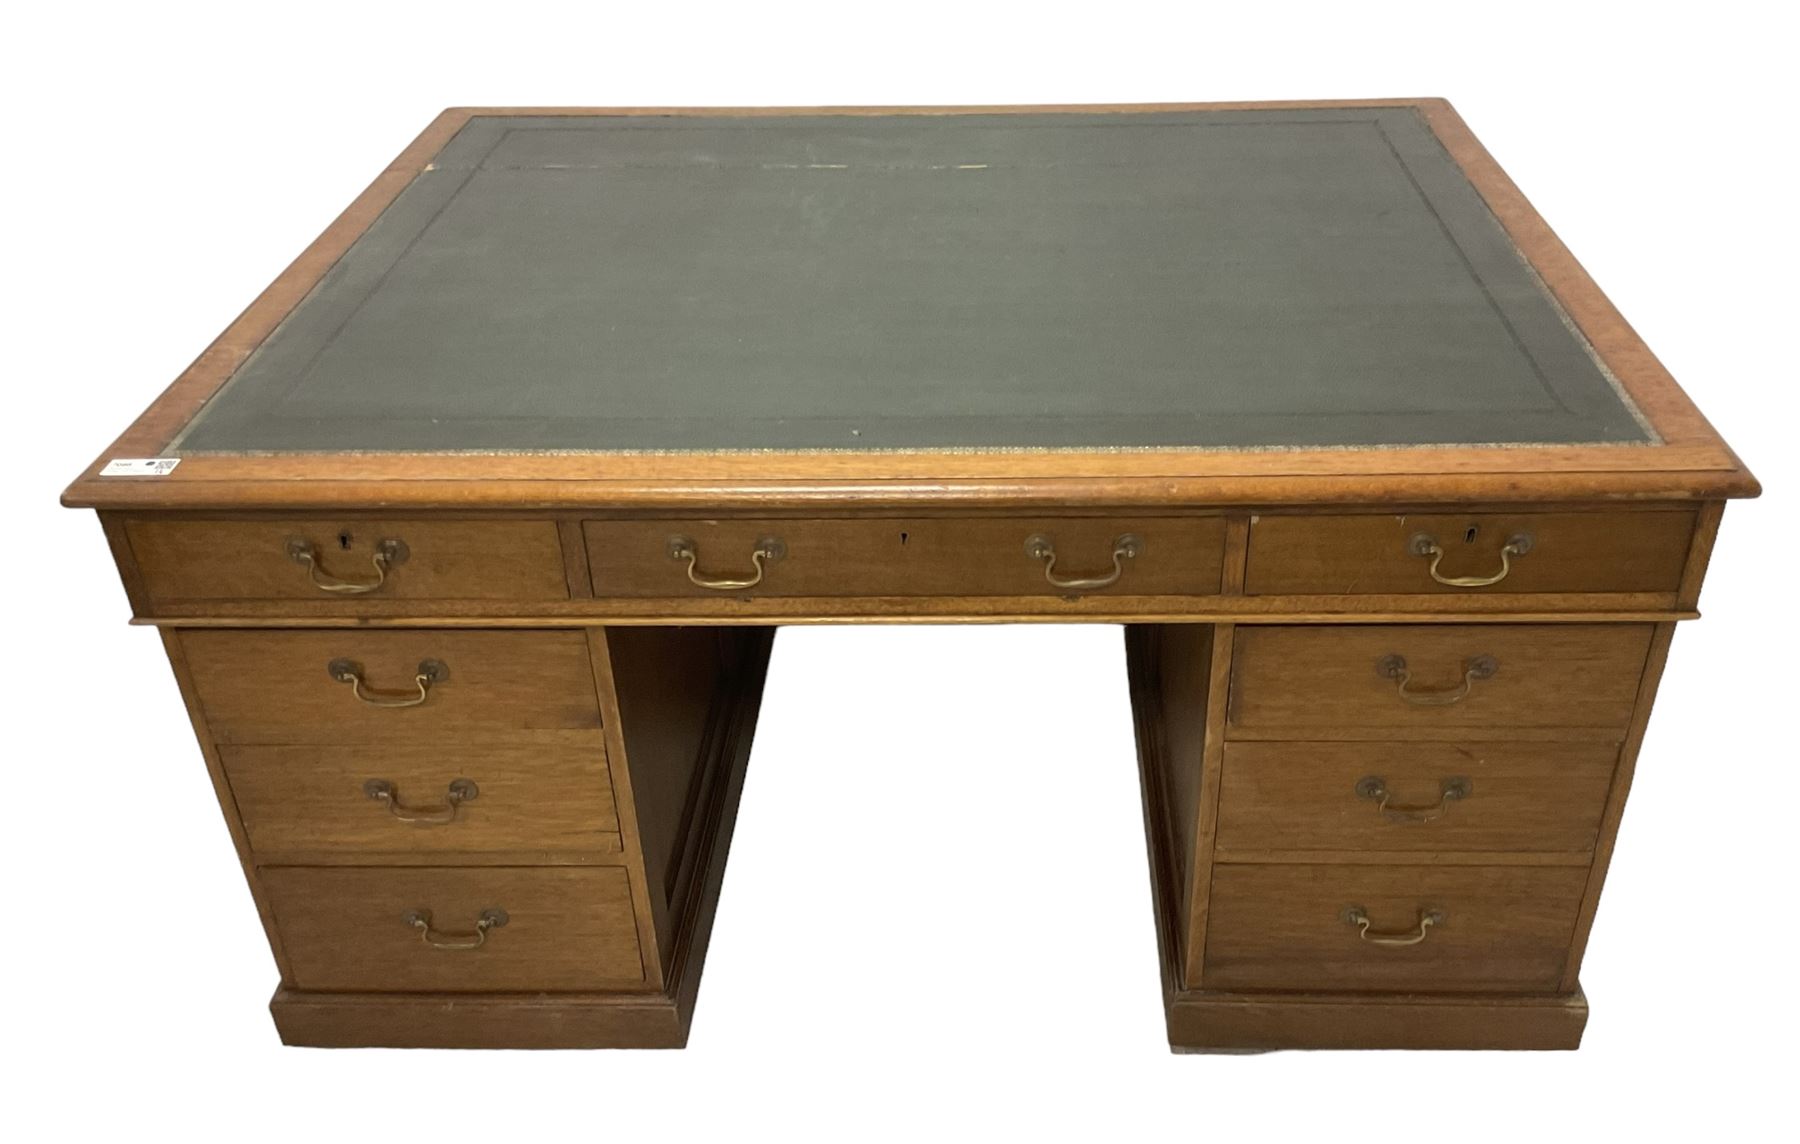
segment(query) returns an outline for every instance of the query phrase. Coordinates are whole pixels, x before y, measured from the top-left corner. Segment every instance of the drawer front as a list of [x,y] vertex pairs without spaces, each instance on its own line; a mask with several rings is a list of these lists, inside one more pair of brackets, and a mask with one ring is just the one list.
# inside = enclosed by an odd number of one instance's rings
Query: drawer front
[[227,600],[318,600],[352,603],[360,599],[435,600],[560,600],[569,596],[558,532],[554,521],[325,519],[296,518],[253,521],[173,520],[133,520],[125,528],[148,598],[163,603]]
[[1602,513],[1504,513],[1257,516],[1251,523],[1245,592],[1249,594],[1389,594],[1501,592],[1674,592],[1679,587],[1696,518],[1691,510]]
[[1216,843],[1221,851],[1489,851],[1592,852],[1618,755],[1614,745],[1589,743],[1443,742],[1354,743],[1237,741],[1225,746]]
[[[641,982],[644,976],[626,872],[620,867],[460,869],[267,867],[260,874],[293,976],[290,986],[305,990],[462,992],[615,989]],[[483,916],[497,921],[503,911],[503,924],[482,926]]]
[[316,630],[189,630],[180,636],[194,686],[216,742],[222,743],[460,743],[472,735],[516,735],[555,730],[597,730],[600,718],[585,636],[570,631]]
[[499,852],[554,856],[619,851],[619,824],[601,736],[576,735],[573,742],[441,748],[406,745],[232,745],[221,748],[220,757],[253,851],[265,862],[287,855],[347,857],[412,855],[471,856]]
[[1241,737],[1292,740],[1372,739],[1441,736],[1477,728],[1505,731],[1556,731],[1576,738],[1618,741],[1630,720],[1653,629],[1647,624],[1293,626],[1241,627],[1236,635],[1227,734]]
[[1558,990],[1588,874],[1587,868],[1274,865],[1225,865],[1214,868],[1203,974],[1207,989],[1338,991],[1546,992]]
[[655,520],[589,521],[584,526],[594,590],[599,597],[831,597],[882,596],[1211,595],[1220,591],[1225,526],[1221,517],[1167,518],[1088,518]]

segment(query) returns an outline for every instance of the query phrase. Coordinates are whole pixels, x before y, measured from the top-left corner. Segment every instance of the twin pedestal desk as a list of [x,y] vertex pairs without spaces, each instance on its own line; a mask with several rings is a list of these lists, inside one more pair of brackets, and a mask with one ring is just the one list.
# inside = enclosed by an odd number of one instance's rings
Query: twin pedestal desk
[[1574,1048],[1587,1018],[1578,972],[1662,666],[1678,621],[1692,618],[1724,502],[1758,486],[1445,103],[1418,101],[1189,107],[776,110],[453,110],[442,115],[66,493],[66,504],[97,509],[137,619],[160,630],[281,975],[272,1010],[287,1043],[328,1046],[673,1047],[686,1041],[775,627],[808,622],[1085,622],[1123,625],[1170,1042],[1178,1048]]

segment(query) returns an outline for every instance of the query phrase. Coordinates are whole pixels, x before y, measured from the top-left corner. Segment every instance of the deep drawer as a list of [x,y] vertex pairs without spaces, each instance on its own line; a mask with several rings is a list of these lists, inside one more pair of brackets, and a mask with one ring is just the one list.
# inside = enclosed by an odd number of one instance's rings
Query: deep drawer
[[644,978],[627,874],[621,867],[543,868],[337,868],[271,867],[260,874],[292,973],[291,987],[305,990],[461,992],[614,989],[630,987]]
[[1265,515],[1252,518],[1245,589],[1247,594],[1389,594],[1500,592],[1675,592],[1684,570],[1696,516],[1690,510],[1599,513],[1499,513],[1323,515]]
[[1585,867],[1442,867],[1420,866],[1226,865],[1213,869],[1203,979],[1207,989],[1338,991],[1499,992],[1550,992],[1559,989],[1588,872]]
[[594,729],[601,723],[585,635],[570,631],[332,630],[192,630],[181,633],[181,644],[207,721],[217,742],[318,744],[342,742],[461,743],[473,735],[529,736],[540,731]]
[[1479,851],[1592,852],[1611,782],[1618,750],[1612,745],[1591,743],[1441,742],[1358,743],[1236,741],[1225,746],[1217,838],[1219,851]]
[[403,745],[262,746],[229,745],[219,751],[251,847],[261,861],[281,862],[285,856],[305,855],[304,860],[367,858],[393,860],[397,855],[476,856],[492,853],[532,853],[540,859],[620,850],[619,825],[605,751],[599,735],[571,735],[571,741],[444,748]]
[[1470,729],[1561,734],[1584,739],[1619,740],[1630,721],[1653,630],[1649,624],[1273,626],[1239,628],[1235,644],[1227,733],[1234,737],[1295,740],[1461,737]]
[[873,596],[1214,595],[1220,591],[1224,529],[1223,518],[1071,517],[1067,518],[655,520],[589,521],[584,526],[594,590],[600,597],[832,597]]
[[250,521],[131,519],[125,528],[148,598],[161,603],[233,600],[319,600],[352,603],[357,600],[558,600],[569,596],[557,527],[552,521],[278,518]]

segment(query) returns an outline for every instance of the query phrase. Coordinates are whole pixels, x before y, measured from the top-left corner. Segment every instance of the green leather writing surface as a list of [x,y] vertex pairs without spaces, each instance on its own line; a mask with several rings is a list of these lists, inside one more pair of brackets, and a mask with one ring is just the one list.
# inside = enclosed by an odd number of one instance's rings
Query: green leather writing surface
[[1408,108],[1240,112],[732,117],[480,117],[469,122],[203,410],[176,447],[178,453],[286,451],[1165,448],[1647,441],[1650,435],[1421,119]]

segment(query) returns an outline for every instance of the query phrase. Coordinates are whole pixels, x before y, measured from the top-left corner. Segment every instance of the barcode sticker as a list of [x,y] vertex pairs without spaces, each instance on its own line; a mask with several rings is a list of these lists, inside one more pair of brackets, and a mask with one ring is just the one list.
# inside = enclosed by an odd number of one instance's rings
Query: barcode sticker
[[105,477],[132,476],[146,476],[157,477],[169,475],[180,462],[180,458],[140,458],[138,459],[115,459],[108,461],[98,475]]

